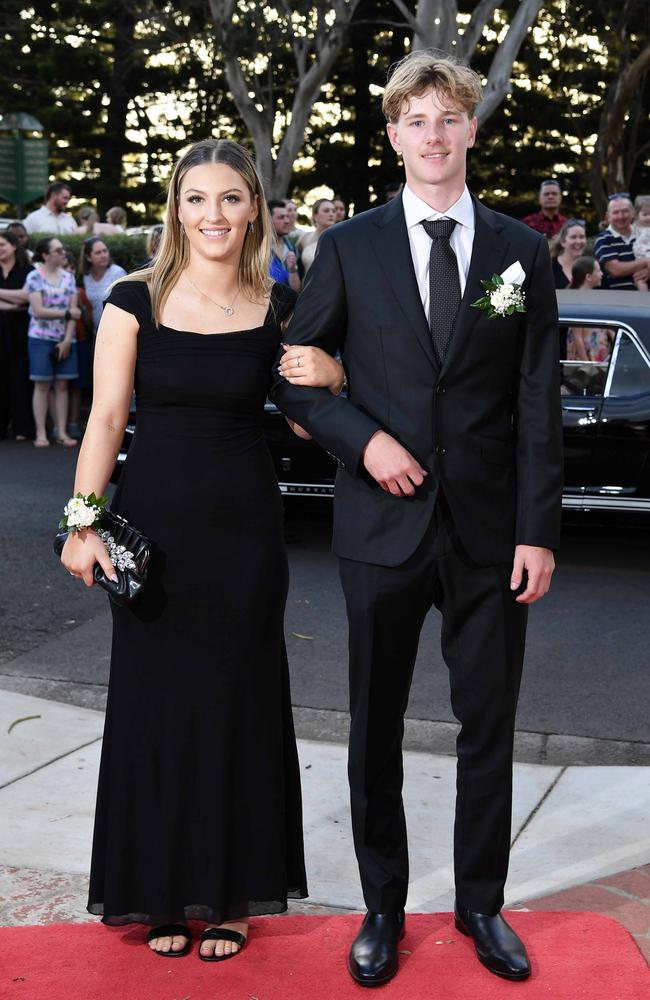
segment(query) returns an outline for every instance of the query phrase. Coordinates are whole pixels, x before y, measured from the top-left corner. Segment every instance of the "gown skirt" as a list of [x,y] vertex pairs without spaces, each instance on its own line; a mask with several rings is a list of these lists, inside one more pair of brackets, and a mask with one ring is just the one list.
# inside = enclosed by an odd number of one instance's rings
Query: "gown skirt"
[[263,409],[284,316],[292,309],[293,293],[276,284],[264,326],[231,334],[200,334],[153,326],[147,284],[129,280],[115,286],[108,300],[139,320],[136,372],[137,426],[112,506],[154,542],[147,587],[131,609],[111,605],[113,618],[111,669],[94,832],[88,909],[109,924],[136,922],[154,925],[191,918],[217,923],[243,916],[285,911],[288,899],[307,896],[302,837],[301,795],[283,627],[288,581],[280,492],[262,430]]

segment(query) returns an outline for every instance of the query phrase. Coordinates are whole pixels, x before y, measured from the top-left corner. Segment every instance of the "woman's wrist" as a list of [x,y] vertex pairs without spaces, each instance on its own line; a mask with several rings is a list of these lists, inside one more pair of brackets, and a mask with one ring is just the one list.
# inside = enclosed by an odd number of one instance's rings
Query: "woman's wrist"
[[107,495],[98,498],[94,492],[86,495],[79,492],[69,499],[64,507],[63,516],[59,523],[59,529],[66,530],[71,533],[76,533],[83,530],[97,527],[101,522],[108,499]]
[[331,390],[334,395],[340,395],[343,391],[347,389],[348,385],[347,379],[345,371],[343,371],[341,376],[334,385]]

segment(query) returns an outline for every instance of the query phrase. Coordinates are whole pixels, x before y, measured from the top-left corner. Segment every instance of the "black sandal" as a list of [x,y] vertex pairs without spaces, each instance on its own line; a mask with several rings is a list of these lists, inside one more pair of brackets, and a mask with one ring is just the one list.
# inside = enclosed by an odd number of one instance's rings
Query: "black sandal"
[[206,930],[202,935],[200,941],[200,945],[209,940],[221,940],[233,942],[239,944],[239,950],[230,954],[206,956],[202,954],[199,946],[199,958],[204,961],[211,962],[217,962],[229,959],[241,953],[245,945],[247,939],[245,935],[239,932],[226,928],[213,927]]
[[156,938],[165,937],[183,936],[187,938],[186,944],[181,950],[155,951],[154,953],[166,958],[170,957],[172,958],[185,956],[191,950],[191,937],[189,929],[186,925],[179,923],[159,926],[151,929],[147,936],[147,944]]

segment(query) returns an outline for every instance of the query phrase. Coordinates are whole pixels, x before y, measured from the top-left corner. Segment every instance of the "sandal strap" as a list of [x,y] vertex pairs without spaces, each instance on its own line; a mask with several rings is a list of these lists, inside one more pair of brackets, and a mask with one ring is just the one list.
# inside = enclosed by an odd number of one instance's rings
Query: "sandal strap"
[[188,926],[181,923],[162,925],[151,929],[147,936],[147,941],[149,942],[157,938],[164,937],[168,937],[181,936],[185,937],[189,940],[191,936]]
[[230,941],[236,943],[243,949],[247,937],[241,933],[228,928],[209,928],[201,935],[201,942],[209,940],[221,940]]

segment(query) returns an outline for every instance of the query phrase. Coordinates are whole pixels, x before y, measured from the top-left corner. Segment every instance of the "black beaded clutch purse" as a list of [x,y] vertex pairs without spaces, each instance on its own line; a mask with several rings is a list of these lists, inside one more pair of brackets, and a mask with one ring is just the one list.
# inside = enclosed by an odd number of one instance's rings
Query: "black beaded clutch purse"
[[[117,577],[117,583],[110,580],[97,562],[94,568],[94,581],[107,592],[110,598],[117,605],[128,606],[137,600],[146,584],[151,552],[151,541],[125,519],[106,508],[103,513],[100,525],[94,530],[106,546]],[[61,530],[56,534],[53,544],[54,551],[59,559],[68,536],[68,530]]]

